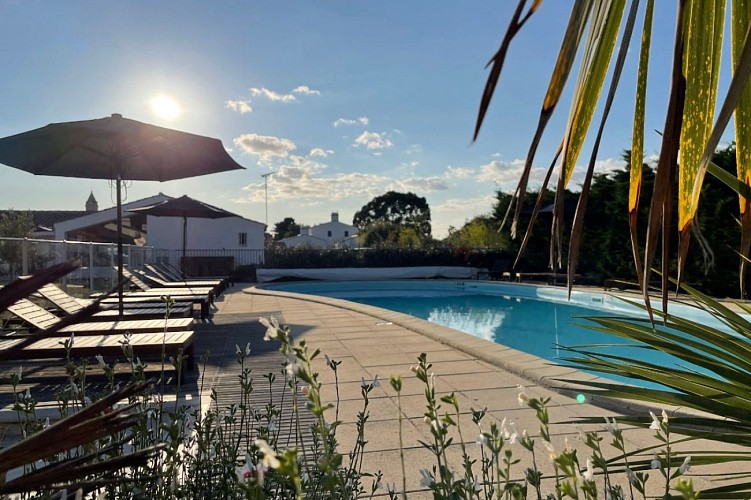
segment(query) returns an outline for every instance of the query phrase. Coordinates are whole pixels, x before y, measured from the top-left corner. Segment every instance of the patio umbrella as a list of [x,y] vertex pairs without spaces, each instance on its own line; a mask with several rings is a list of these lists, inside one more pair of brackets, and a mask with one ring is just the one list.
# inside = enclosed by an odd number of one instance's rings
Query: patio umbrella
[[[118,282],[122,283],[123,252],[122,247],[122,185],[124,181],[138,180],[165,181],[243,168],[232,159],[224,148],[220,140],[165,128],[124,118],[119,113],[106,118],[83,121],[50,124],[41,128],[0,139],[0,163],[39,175],[103,179],[115,181],[117,204],[118,259]],[[123,310],[122,297],[123,293],[121,283],[118,287],[119,309],[121,315]]]
[[182,240],[183,248],[183,256],[185,258],[187,242],[187,218],[197,218],[216,219],[237,216],[235,214],[184,195],[182,197],[169,200],[153,206],[130,209],[129,212],[135,212],[160,217],[183,217],[183,236]]

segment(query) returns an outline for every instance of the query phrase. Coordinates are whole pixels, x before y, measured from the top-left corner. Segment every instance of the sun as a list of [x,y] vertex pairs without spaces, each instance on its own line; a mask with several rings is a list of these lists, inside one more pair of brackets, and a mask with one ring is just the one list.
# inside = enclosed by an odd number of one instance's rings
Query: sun
[[153,112],[161,118],[168,120],[172,120],[178,117],[181,113],[181,109],[178,103],[173,98],[163,95],[152,98],[150,103]]

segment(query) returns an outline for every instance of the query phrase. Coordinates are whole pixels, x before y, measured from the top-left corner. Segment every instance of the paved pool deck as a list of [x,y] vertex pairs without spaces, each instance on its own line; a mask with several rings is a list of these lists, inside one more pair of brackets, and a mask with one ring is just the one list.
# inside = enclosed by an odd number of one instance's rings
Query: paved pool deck
[[[342,423],[337,433],[341,453],[354,448],[357,437],[356,423],[358,411],[362,410],[361,381],[379,378],[381,386],[370,393],[369,419],[366,425],[363,470],[371,472],[382,471],[384,484],[395,484],[400,491],[402,483],[401,448],[406,470],[406,490],[411,498],[432,498],[432,494],[420,485],[420,469],[432,469],[436,457],[418,441],[432,442],[428,424],[423,421],[425,406],[424,386],[411,370],[420,353],[426,353],[436,377],[436,388],[439,395],[455,394],[460,406],[459,420],[465,445],[473,457],[479,458],[478,429],[471,419],[471,409],[488,408],[482,429],[488,430],[491,423],[513,422],[517,431],[527,430],[531,436],[539,436],[539,423],[531,409],[518,403],[521,390],[531,397],[548,398],[553,444],[558,451],[568,445],[577,449],[582,465],[591,454],[582,441],[580,432],[604,431],[604,418],[621,412],[649,415],[644,407],[608,405],[606,401],[595,401],[574,381],[592,380],[594,376],[580,373],[494,343],[399,313],[336,299],[264,290],[245,284],[226,291],[214,316],[216,321],[226,315],[276,315],[281,322],[289,325],[295,341],[304,341],[341,363],[337,370],[338,392],[333,372],[327,367],[323,355],[313,362],[323,384],[323,398],[338,406],[327,413],[328,421],[337,417]],[[623,427],[627,450],[658,444],[652,431]],[[531,462],[529,453],[517,444],[512,447],[514,457],[522,460],[511,472],[518,479]],[[461,470],[460,438],[453,428],[454,443],[447,456],[457,472]],[[553,472],[547,453],[538,437],[536,445],[537,465],[546,473]],[[401,395],[397,395],[388,382],[391,375],[401,375],[404,381]],[[583,417],[599,417],[603,424],[586,425],[573,423]],[[652,471],[651,487],[665,487],[658,471]],[[692,477],[697,488],[707,488],[713,485],[702,477]],[[603,443],[608,457],[617,453],[607,445],[610,440],[606,433]],[[573,396],[583,394],[588,401],[580,404]],[[441,411],[454,412],[444,403]],[[574,382],[559,382],[562,377]],[[399,437],[400,422],[403,447]],[[251,329],[259,336],[257,326]],[[658,415],[662,409],[653,408]]]

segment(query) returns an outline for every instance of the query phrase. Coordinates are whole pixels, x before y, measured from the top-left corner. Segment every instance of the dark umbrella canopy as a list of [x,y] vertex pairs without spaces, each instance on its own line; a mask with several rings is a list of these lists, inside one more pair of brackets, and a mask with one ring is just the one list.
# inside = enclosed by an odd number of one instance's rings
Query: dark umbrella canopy
[[[165,128],[124,118],[114,113],[111,117],[91,120],[51,124],[41,128],[0,139],[0,163],[39,175],[116,180],[117,200],[118,251],[118,279],[122,283],[122,212],[121,197],[122,180],[137,180],[166,181],[243,168],[232,159],[224,148],[220,140]],[[122,298],[122,286],[119,286],[119,297]],[[122,299],[119,307],[122,314]]]
[[235,214],[184,195],[181,197],[165,201],[159,204],[147,207],[143,207],[129,210],[131,212],[135,212],[160,217],[183,217],[183,257],[186,252],[187,218],[197,218],[216,219],[237,216]]
[[125,118],[114,113],[111,117],[91,120],[51,124],[41,128],[0,139],[0,162],[38,175],[107,179],[166,181],[243,168],[232,159],[224,148],[220,140],[156,126]]

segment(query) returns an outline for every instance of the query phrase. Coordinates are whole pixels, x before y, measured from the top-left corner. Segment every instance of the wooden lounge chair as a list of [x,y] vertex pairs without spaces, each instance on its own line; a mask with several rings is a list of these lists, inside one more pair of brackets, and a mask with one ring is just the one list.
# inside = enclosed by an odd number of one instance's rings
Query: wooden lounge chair
[[[92,321],[109,321],[117,319],[125,319],[129,320],[142,319],[155,319],[164,318],[166,311],[165,305],[161,303],[149,303],[151,305],[125,309],[123,318],[119,318],[119,312],[110,308],[98,311],[87,318]],[[83,309],[84,305],[77,299],[64,291],[54,284],[50,283],[36,290],[42,297],[50,302],[59,310],[68,315],[77,313]],[[192,303],[180,303],[174,305],[170,310],[170,318],[176,318],[192,317]]]
[[[134,307],[134,304],[138,304],[159,302],[162,296],[169,296],[177,302],[190,302],[193,304],[199,304],[201,308],[201,320],[206,320],[209,316],[209,308],[213,301],[213,294],[210,290],[196,291],[191,291],[185,288],[181,289],[152,288],[145,284],[126,269],[123,269],[124,275],[127,278],[133,283],[139,283],[146,289],[130,292],[126,292],[123,297],[123,303],[124,307]],[[119,297],[107,297],[100,303],[106,306],[117,306],[119,303]],[[89,296],[94,299],[102,294],[93,294]]]
[[[179,352],[187,356],[181,376],[184,382],[184,374],[186,370],[193,370],[195,366],[194,337],[194,332],[189,331],[131,335],[129,342],[133,349],[134,355],[144,359],[152,358],[161,359],[162,351],[167,356],[176,357]],[[106,334],[81,337],[75,336],[71,352],[72,357],[87,357],[94,358],[97,354],[107,358],[117,358],[124,354],[122,344],[124,340],[122,336]],[[13,351],[13,359],[65,359],[66,351],[62,343],[67,337],[49,337],[37,341],[27,346]],[[6,351],[21,343],[23,339],[10,336],[0,338],[0,351]]]
[[[124,333],[137,333],[160,332],[165,331],[182,331],[189,330],[193,325],[193,318],[175,318],[173,319],[127,320],[120,320],[105,322],[83,322],[70,325],[59,330],[60,334],[73,333],[80,335],[94,335]],[[22,299],[7,308],[12,313],[36,329],[46,329],[60,321],[58,317],[27,299]]]
[[154,288],[146,283],[128,269],[123,269],[123,276],[127,279],[137,288],[142,292],[160,295],[169,295],[173,296],[184,295],[207,295],[212,304],[214,301],[215,293],[212,287],[175,286],[165,287],[159,286]]
[[217,296],[223,292],[227,285],[225,280],[215,279],[199,279],[195,278],[185,279],[175,278],[167,275],[155,266],[148,264],[144,264],[145,271],[140,273],[146,279],[155,283],[159,286],[205,286],[214,288],[215,292]]
[[185,271],[182,271],[175,267],[167,263],[160,264],[149,264],[157,268],[164,274],[169,277],[173,281],[177,281],[184,279],[189,281],[193,279],[204,280],[223,280],[227,286],[231,286],[235,284],[232,276],[201,276],[203,277],[192,276]]

